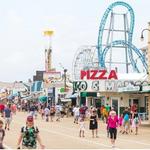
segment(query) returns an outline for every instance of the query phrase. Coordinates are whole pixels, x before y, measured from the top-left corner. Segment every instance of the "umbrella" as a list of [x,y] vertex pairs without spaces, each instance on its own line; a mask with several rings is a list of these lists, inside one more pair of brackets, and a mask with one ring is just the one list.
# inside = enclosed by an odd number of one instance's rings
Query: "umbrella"
[[41,96],[37,99],[41,102],[47,102],[47,96]]
[[10,95],[6,98],[9,100],[10,100],[14,99],[14,95]]

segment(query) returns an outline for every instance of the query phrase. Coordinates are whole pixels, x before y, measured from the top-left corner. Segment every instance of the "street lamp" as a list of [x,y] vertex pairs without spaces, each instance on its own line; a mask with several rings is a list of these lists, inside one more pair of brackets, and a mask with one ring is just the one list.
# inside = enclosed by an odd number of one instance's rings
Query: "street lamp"
[[67,69],[64,69],[64,90],[66,93],[66,86],[67,88],[66,81],[66,77]]
[[[144,36],[143,35],[144,31],[148,31],[148,47],[147,54],[148,58],[147,56],[148,62],[147,60],[148,64],[148,71],[147,69],[148,74],[147,72],[148,78],[148,84],[150,84],[150,22],[148,22],[148,28],[142,30],[141,35],[141,41],[145,40],[144,39]],[[149,124],[150,122],[150,95],[149,93],[148,100],[148,110],[149,120]]]
[[[150,29],[143,29],[141,33],[141,38],[140,36],[141,41],[144,41],[144,37],[143,32],[146,31],[150,31]],[[150,22],[149,23],[150,25]]]

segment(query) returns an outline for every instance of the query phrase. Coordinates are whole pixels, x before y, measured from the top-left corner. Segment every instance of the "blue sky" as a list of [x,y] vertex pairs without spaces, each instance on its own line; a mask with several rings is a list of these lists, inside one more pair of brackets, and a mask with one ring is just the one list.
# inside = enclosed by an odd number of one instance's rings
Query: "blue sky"
[[[44,51],[46,43],[46,40],[43,36],[42,32],[47,29],[52,29],[55,33],[52,40],[53,54],[53,66],[62,72],[62,68],[58,65],[60,63],[71,72],[73,58],[76,51],[82,45],[96,45],[97,43],[98,33],[100,21],[106,8],[113,2],[116,0],[31,0],[0,0],[0,17],[1,21],[0,26],[0,72],[0,81],[10,81],[21,80],[26,81],[34,75],[36,70],[44,70]],[[142,29],[147,27],[147,22],[150,21],[150,15],[148,14],[150,5],[150,1],[146,0],[125,0],[124,2],[129,3],[134,10],[135,14],[135,25],[133,39],[133,43],[138,47],[143,47],[146,43],[146,38],[144,42],[140,42],[140,34]],[[144,35],[147,37],[146,32]]]

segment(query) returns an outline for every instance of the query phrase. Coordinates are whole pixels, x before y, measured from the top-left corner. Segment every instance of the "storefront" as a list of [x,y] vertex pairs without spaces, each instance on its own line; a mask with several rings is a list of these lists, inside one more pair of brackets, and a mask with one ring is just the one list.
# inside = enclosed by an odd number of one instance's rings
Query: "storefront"
[[[81,71],[81,80],[79,81],[74,81],[73,84],[73,91],[76,93],[80,93],[80,104],[84,104],[88,106],[97,106],[97,101],[99,106],[108,104],[110,107],[114,107],[115,108],[118,115],[119,115],[124,111],[125,107],[131,107],[135,104],[137,106],[138,112],[142,115],[144,119],[147,119],[150,112],[149,106],[150,106],[148,98],[150,91],[150,87],[143,87],[145,83],[146,86],[147,84],[146,78],[142,80],[143,74],[123,74],[117,75],[114,70],[109,73],[103,72],[106,70],[90,70],[88,71]],[[94,95],[89,95],[86,93],[94,93]]]
[[86,105],[88,107],[92,106],[96,106],[96,102],[95,98],[97,97],[97,92],[81,92],[80,95],[80,105]]
[[[97,106],[98,104],[98,107],[104,105],[108,104],[110,107],[114,107],[117,112],[118,115],[120,115],[126,107],[130,107],[134,105],[132,104],[136,104],[137,106],[138,112],[141,113],[142,117],[146,119],[148,118],[148,103],[147,94],[141,92],[141,90],[140,86],[136,86],[130,85],[125,87],[121,87],[120,85],[121,81],[98,81],[94,81],[91,84],[91,81],[77,81],[80,83],[76,83],[81,86],[79,86],[81,91],[80,94],[80,105],[83,104],[89,107],[92,106]],[[98,82],[99,82],[99,86],[98,83]],[[119,87],[116,86],[118,85]]]

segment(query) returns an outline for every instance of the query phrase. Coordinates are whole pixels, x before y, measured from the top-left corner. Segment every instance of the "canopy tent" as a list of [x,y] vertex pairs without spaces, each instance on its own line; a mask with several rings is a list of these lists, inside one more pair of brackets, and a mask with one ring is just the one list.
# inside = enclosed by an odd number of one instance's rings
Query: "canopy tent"
[[30,96],[27,96],[21,99],[22,100],[30,100],[34,97]]
[[61,99],[61,102],[71,102],[71,99],[67,98],[63,98],[65,99]]
[[42,96],[38,97],[38,99],[39,101],[45,103],[43,102],[47,102],[48,97],[46,96]]

